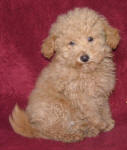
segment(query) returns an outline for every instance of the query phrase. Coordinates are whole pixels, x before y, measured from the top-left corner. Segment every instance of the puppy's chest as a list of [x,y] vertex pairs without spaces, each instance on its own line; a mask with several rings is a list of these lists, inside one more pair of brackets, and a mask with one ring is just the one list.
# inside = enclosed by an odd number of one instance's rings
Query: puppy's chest
[[100,75],[85,75],[81,77],[76,77],[76,78],[69,81],[66,81],[66,83],[64,87],[64,94],[70,96],[68,97],[77,98],[80,96],[99,96],[103,95],[102,96],[106,95],[113,89],[114,85],[114,77],[109,75],[104,74],[102,75],[98,74]]
[[86,78],[77,78],[79,79],[74,79],[67,82],[65,86],[64,93],[67,95],[73,95],[78,96],[82,94],[88,94],[88,95],[92,94],[93,90],[94,92],[94,87],[97,86],[97,85],[94,79]]

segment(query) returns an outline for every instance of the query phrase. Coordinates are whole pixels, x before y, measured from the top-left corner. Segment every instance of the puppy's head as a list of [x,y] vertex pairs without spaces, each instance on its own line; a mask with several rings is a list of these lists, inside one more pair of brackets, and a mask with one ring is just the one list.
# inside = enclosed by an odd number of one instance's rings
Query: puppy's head
[[112,55],[111,56],[112,49],[116,48],[119,42],[120,38],[118,31],[118,30],[109,25],[109,24],[105,18],[94,11],[87,8],[81,9],[82,8],[78,8],[76,9],[67,13],[67,14],[59,16],[56,22],[56,23],[53,24],[48,38],[44,41],[42,49],[42,53],[43,53],[45,57],[50,58],[53,54],[55,50],[56,53],[55,58],[66,65],[74,67],[80,66],[81,67],[88,68],[96,65],[96,66],[107,57],[111,57]]

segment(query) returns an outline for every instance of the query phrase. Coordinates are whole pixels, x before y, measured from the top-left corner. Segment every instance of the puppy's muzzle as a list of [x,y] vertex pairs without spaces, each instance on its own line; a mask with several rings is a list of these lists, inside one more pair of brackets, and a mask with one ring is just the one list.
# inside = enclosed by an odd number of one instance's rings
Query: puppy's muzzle
[[86,53],[86,55],[82,55],[80,58],[81,61],[84,62],[88,62],[89,61],[89,57]]

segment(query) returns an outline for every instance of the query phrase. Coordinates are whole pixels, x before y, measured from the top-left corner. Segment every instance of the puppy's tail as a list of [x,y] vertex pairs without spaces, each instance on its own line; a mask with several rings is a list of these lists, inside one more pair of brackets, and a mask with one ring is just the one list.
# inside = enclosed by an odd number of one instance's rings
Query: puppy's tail
[[36,129],[32,128],[32,127],[29,121],[26,113],[24,112],[26,111],[21,110],[18,106],[17,104],[16,104],[13,110],[12,115],[9,116],[9,121],[13,129],[16,133],[26,137],[38,137],[38,131],[37,133]]

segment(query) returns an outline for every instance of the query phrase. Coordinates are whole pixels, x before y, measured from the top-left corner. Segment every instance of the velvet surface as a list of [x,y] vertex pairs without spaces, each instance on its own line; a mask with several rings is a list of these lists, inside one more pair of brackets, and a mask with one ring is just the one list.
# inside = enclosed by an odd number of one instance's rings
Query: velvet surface
[[[0,0],[0,150],[45,150],[105,150],[127,150],[127,82],[127,50],[126,46],[127,40],[127,0]],[[8,122],[8,117],[12,110],[15,104],[18,103],[23,109],[26,106],[30,92],[34,88],[35,82],[40,72],[49,62],[42,56],[40,52],[42,41],[48,34],[48,31],[51,25],[55,20],[58,15],[67,11],[75,7],[89,7],[99,12],[105,16],[109,21],[112,25],[120,30],[121,40],[119,45],[116,51],[114,51],[114,59],[117,68],[116,72],[117,76],[117,81],[115,89],[112,94],[110,98],[110,104],[113,116],[116,122],[116,126],[112,131],[105,133],[101,134],[95,138],[88,138],[81,142],[69,144],[62,143],[49,140],[39,139],[30,139],[22,137],[14,133]]]

